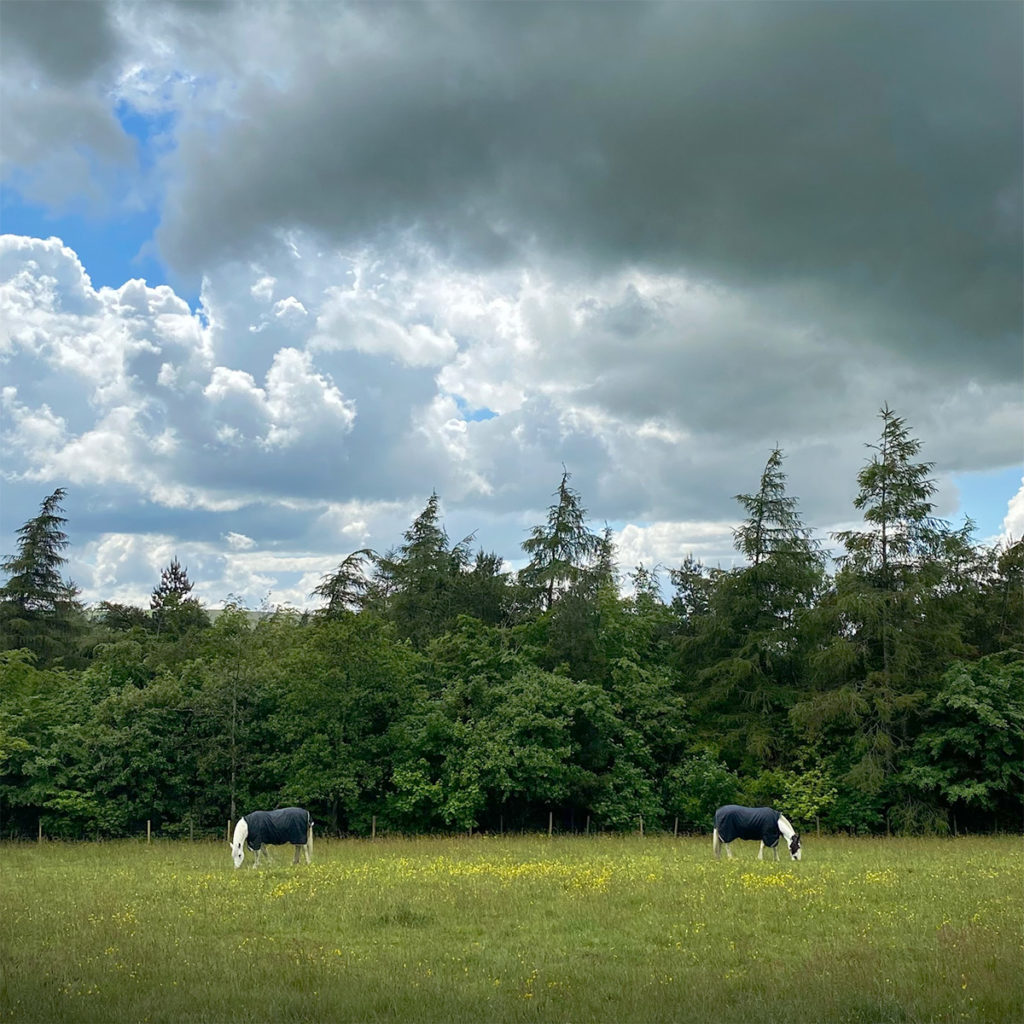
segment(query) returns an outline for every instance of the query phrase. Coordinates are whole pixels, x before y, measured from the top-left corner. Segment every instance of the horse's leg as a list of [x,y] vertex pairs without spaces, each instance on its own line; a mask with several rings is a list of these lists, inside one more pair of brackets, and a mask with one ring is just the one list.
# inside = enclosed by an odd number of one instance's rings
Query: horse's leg
[[773,847],[774,859],[777,863],[780,859],[779,854],[779,843],[775,843],[777,844]]
[[295,843],[294,847],[293,866],[297,865],[299,863],[301,846]]
[[716,827],[713,832],[713,852],[716,859],[721,859],[721,847],[722,845],[720,836]]
[[756,858],[759,860],[763,860],[763,852],[765,848],[763,841],[760,842],[758,857]]
[[734,858],[734,854],[731,848],[731,843],[725,843],[724,846],[727,856],[730,859]]
[[308,827],[307,836],[307,841],[305,845],[305,855],[307,866],[311,861],[313,842],[313,828],[311,823]]

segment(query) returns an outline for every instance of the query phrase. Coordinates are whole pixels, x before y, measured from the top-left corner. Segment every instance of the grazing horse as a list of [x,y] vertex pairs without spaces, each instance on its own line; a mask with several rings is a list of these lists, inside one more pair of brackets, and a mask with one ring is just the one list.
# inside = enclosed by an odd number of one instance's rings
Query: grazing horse
[[713,850],[716,858],[720,858],[723,843],[729,857],[734,856],[729,845],[734,839],[760,840],[758,859],[762,859],[765,848],[773,849],[775,860],[779,860],[778,848],[780,837],[785,838],[792,859],[800,861],[802,852],[800,838],[791,824],[785,817],[769,807],[750,808],[736,805],[726,805],[718,808],[715,814],[715,825],[713,837]]
[[304,850],[307,865],[311,860],[313,837],[313,822],[308,811],[295,807],[269,811],[254,811],[239,820],[236,825],[231,843],[232,855],[235,869],[241,867],[244,859],[244,848],[246,844],[255,854],[253,868],[258,867],[265,845],[280,845],[293,844],[295,848],[293,864],[299,864],[300,850]]

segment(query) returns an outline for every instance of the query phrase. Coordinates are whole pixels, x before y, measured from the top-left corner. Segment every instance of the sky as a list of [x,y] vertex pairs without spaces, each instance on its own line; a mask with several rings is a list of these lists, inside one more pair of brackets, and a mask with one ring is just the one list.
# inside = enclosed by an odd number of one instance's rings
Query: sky
[[1022,343],[1023,5],[1015,3],[244,3],[4,3],[0,4],[0,555],[16,552],[16,531],[56,487],[66,487],[67,568],[85,600],[146,604],[164,566],[177,556],[204,603],[315,607],[312,588],[355,548],[391,549],[436,491],[449,535],[523,565],[522,541],[544,518],[565,469],[597,529],[612,527],[621,569],[679,566],[688,555],[725,568],[738,563],[731,534],[773,448],[783,448],[789,492],[819,539],[860,522],[852,503],[885,403],[904,419],[933,470],[935,512],[957,526],[970,516],[979,544],[1024,535],[1024,347]]

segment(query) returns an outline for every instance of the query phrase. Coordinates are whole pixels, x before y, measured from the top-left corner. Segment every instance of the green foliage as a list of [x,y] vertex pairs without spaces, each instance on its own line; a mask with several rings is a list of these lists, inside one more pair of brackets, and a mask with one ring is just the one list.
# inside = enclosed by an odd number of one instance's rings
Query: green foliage
[[209,627],[209,618],[196,598],[189,597],[194,585],[176,557],[161,573],[160,583],[153,590],[150,603],[152,628],[159,634],[172,638],[180,638],[191,632]]
[[493,823],[483,820],[495,809],[511,821],[534,807],[560,806],[570,795],[573,746],[567,731],[572,683],[534,668],[519,668],[505,679],[483,689],[470,686],[466,679],[452,679],[432,704],[413,742],[412,755],[396,782],[400,807],[428,812],[427,822],[435,827],[466,829]]
[[932,516],[933,506],[930,499],[937,488],[930,476],[932,463],[915,461],[923,445],[918,439],[910,437],[905,420],[898,416],[886,405],[880,411],[882,430],[878,441],[867,446],[874,453],[858,475],[859,492],[853,505],[863,513],[867,528],[861,531],[849,530],[833,534],[848,550],[844,561],[882,592],[898,591],[912,581],[921,560],[927,560],[947,530]]
[[796,773],[788,773],[784,781],[782,803],[787,809],[787,815],[791,820],[803,822],[805,829],[811,821],[825,814],[834,806],[838,793],[838,781],[825,766],[815,766]]
[[[399,635],[421,650],[452,626],[460,615],[472,615],[490,624],[504,621],[512,601],[500,556],[480,550],[471,565],[470,554],[471,535],[452,547],[440,520],[440,501],[435,492],[404,536],[404,545],[381,556],[365,550],[350,555],[333,575],[325,578],[315,592],[329,601],[325,614],[336,614],[340,608],[357,606],[385,617],[395,625]],[[363,573],[361,561],[373,558],[374,573],[368,580]]]
[[811,751],[807,751],[803,758],[813,766],[795,769],[777,768],[764,770],[747,782],[743,789],[744,800],[751,805],[774,806],[784,813],[798,831],[807,830],[822,817],[826,817],[835,805],[839,794],[839,784],[830,766],[813,758]]
[[744,514],[734,539],[746,563],[727,572],[688,558],[669,573],[675,593],[663,603],[656,572],[639,565],[630,575],[634,593],[623,597],[611,530],[592,534],[581,499],[564,473],[547,519],[524,543],[529,565],[513,577],[496,554],[449,542],[434,493],[395,549],[382,556],[365,549],[348,556],[316,589],[325,606],[317,615],[253,612],[231,603],[210,622],[176,558],[163,572],[149,611],[108,603],[85,615],[58,573],[66,544],[58,490],[20,532],[19,555],[4,564],[11,577],[0,591],[0,621],[23,630],[26,644],[0,652],[0,830],[32,835],[41,819],[48,834],[75,837],[136,834],[147,819],[163,834],[215,833],[253,807],[306,804],[324,830],[367,835],[376,817],[380,831],[546,830],[550,814],[562,830],[660,828],[706,829],[716,806],[735,800],[775,805],[800,827],[867,833],[1019,828],[1022,813],[1024,708],[1021,637],[1024,544],[982,549],[971,543],[969,523],[957,530],[931,516],[929,468],[902,420],[885,408],[882,435],[858,481],[865,528],[841,534],[847,555],[831,575],[785,486],[781,450],[772,450],[754,492],[736,495]]
[[[970,621],[972,641],[984,655],[1012,649],[1024,655],[1024,538],[1001,543],[990,552],[982,552],[980,558],[983,583]],[[993,568],[987,569],[990,561]]]
[[882,433],[858,479],[861,488],[854,505],[864,513],[866,529],[835,534],[847,549],[831,586],[808,618],[816,649],[810,656],[810,685],[790,710],[790,721],[805,737],[843,754],[850,765],[842,781],[871,796],[891,801],[903,797],[893,787],[947,666],[970,653],[964,638],[966,630],[991,632],[979,619],[984,582],[983,565],[969,543],[969,524],[959,531],[932,517],[930,463],[916,461],[922,444],[910,436],[905,422],[886,407],[881,410]]
[[[95,775],[87,749],[94,702],[79,675],[58,668],[38,667],[35,653],[23,650],[0,655],[0,802],[8,829],[34,832],[38,819],[55,834],[71,836],[95,832],[96,820],[83,812],[90,806],[99,807],[92,794]],[[73,819],[51,813],[58,805],[78,808]],[[75,805],[74,794],[83,798]]]
[[560,595],[582,579],[602,550],[602,539],[587,527],[587,513],[577,492],[569,486],[570,473],[564,471],[555,496],[557,500],[549,509],[546,524],[532,528],[530,537],[521,545],[530,562],[519,574],[520,583],[536,593],[544,609],[550,610]]
[[715,811],[720,806],[737,801],[740,790],[740,780],[725,764],[708,751],[702,751],[686,758],[682,763],[670,770],[665,781],[666,795],[665,802],[668,812],[679,816],[680,828],[693,830],[706,831],[713,820]]
[[405,723],[421,696],[416,681],[419,659],[409,647],[399,641],[392,626],[371,614],[316,621],[307,627],[293,619],[277,623],[264,672],[271,705],[265,720],[269,731],[266,762],[278,784],[277,802],[295,802],[319,808],[318,820],[330,822],[335,828],[367,832],[373,815],[382,810],[395,756],[404,743]]
[[334,572],[323,576],[312,594],[325,600],[326,604],[321,613],[330,616],[335,616],[347,611],[356,611],[364,601],[371,582],[364,567],[373,556],[372,550],[365,548],[351,553],[342,561]]
[[702,740],[718,745],[730,762],[749,772],[765,761],[775,762],[787,740],[786,713],[795,701],[810,649],[803,619],[823,586],[824,564],[820,551],[799,517],[796,500],[786,494],[781,451],[775,448],[766,463],[757,493],[736,496],[748,515],[734,533],[735,545],[750,563],[730,572],[709,572],[691,561],[672,578],[677,588],[676,604],[685,612],[685,628],[678,640],[680,667],[690,677],[691,704],[701,724]]
[[18,552],[0,563],[0,569],[8,578],[0,590],[0,644],[4,650],[27,648],[33,650],[45,664],[51,664],[60,659],[73,659],[76,641],[84,626],[77,586],[61,577],[61,568],[67,561],[62,553],[70,544],[64,526],[68,520],[61,515],[66,489],[59,488],[41,502],[40,513],[17,530]]
[[989,810],[1003,805],[1014,808],[1018,815],[1024,810],[1024,660],[1014,657],[993,655],[974,663],[957,662],[943,676],[942,687],[930,704],[928,725],[915,740],[913,756],[906,770],[906,781],[913,790],[944,801],[948,806]]
[[786,493],[786,478],[782,469],[783,453],[777,447],[771,453],[762,473],[757,493],[736,495],[736,499],[747,513],[747,519],[734,530],[734,544],[754,569],[769,559],[798,566],[802,565],[811,572],[807,585],[808,591],[814,587],[822,561],[818,546],[799,515],[797,500]]

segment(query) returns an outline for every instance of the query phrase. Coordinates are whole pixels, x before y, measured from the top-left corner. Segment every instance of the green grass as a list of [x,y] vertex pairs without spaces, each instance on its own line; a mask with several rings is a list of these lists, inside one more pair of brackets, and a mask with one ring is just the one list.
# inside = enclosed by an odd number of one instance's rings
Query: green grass
[[314,865],[291,867],[291,848],[280,849],[267,869],[233,871],[226,843],[17,844],[0,846],[0,1021],[181,1022],[393,1021],[658,1021],[751,1022],[1023,1021],[1024,1013],[1022,845],[1020,839],[898,840],[808,839],[803,863],[756,861],[756,843],[736,843],[736,860],[714,862],[708,840],[658,838],[476,838],[316,842]]

